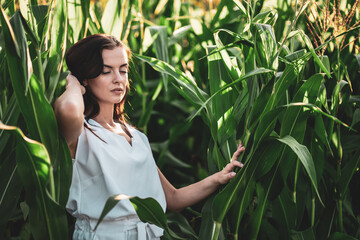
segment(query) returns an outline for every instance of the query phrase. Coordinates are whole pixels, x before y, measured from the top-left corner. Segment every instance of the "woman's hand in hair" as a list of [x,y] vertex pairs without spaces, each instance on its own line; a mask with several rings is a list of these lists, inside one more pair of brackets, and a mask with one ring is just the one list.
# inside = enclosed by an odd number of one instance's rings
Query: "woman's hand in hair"
[[75,76],[70,73],[66,78],[66,88],[64,92],[58,97],[54,103],[54,110],[55,116],[57,120],[60,131],[65,138],[70,148],[73,157],[76,148],[72,148],[77,145],[75,144],[82,131],[84,123],[84,106],[83,95],[85,92],[85,88],[80,83]]
[[84,95],[86,91],[85,87],[84,86],[80,84],[79,80],[73,75],[70,73],[69,73],[66,78],[66,87],[67,89],[72,87],[75,86],[79,87],[81,91],[81,94]]

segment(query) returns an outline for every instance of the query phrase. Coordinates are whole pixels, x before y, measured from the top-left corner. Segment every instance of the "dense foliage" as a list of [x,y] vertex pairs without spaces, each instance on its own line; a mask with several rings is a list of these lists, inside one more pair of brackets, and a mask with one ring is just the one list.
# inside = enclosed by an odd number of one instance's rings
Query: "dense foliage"
[[[224,0],[220,1],[163,1],[121,0],[95,1],[86,0],[60,1],[8,1],[1,1],[0,74],[0,176],[0,239],[66,239],[71,235],[73,220],[65,211],[71,177],[72,164],[68,148],[58,131],[51,105],[64,89],[67,68],[63,58],[67,48],[83,37],[95,33],[109,33],[121,39],[132,49],[131,76],[131,90],[126,107],[129,122],[148,135],[158,166],[176,187],[187,185],[223,168],[230,159],[240,140],[247,149],[240,159],[244,164],[232,181],[206,200],[180,213],[162,213],[152,199],[130,198],[142,220],[152,222],[166,229],[164,239],[360,239],[359,171],[360,153],[360,75],[359,34],[360,16],[358,0],[296,1],[287,0],[267,1]],[[111,196],[104,208],[104,215],[120,200],[120,196]]]

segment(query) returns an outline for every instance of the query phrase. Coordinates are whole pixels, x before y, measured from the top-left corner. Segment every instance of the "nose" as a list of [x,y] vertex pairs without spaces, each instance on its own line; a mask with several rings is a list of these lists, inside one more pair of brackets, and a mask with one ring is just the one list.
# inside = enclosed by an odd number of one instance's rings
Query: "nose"
[[126,81],[126,76],[117,71],[117,73],[116,71],[113,79],[114,84],[115,83],[117,83]]

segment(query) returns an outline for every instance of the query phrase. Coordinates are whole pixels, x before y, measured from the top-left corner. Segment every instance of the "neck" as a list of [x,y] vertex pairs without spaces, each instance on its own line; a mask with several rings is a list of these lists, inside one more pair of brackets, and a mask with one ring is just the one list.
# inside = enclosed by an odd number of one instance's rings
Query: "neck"
[[113,117],[115,116],[113,114],[114,110],[114,105],[100,105],[100,108],[99,113],[95,118],[94,116],[94,120],[103,125],[114,126],[115,124]]

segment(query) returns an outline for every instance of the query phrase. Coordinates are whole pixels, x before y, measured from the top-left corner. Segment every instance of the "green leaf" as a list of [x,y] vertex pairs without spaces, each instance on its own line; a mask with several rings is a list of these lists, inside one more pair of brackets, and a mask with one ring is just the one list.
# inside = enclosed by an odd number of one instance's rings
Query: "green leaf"
[[[1,160],[0,171],[1,178],[0,181],[0,213],[1,217],[0,222],[0,229],[6,226],[9,220],[13,215],[19,200],[21,192],[23,188],[17,170],[16,161],[14,161],[15,156],[14,151],[6,151],[6,157]],[[0,155],[3,156],[3,154]]]
[[126,8],[129,3],[131,6],[131,0],[130,2],[125,0],[109,0],[106,5],[101,21],[101,25],[106,33],[110,34],[120,39],[122,39],[123,36],[128,25],[129,20],[126,16],[127,12],[129,14],[131,13],[128,8]]
[[102,212],[96,225],[94,231],[96,230],[98,226],[104,218],[119,201],[128,199],[132,204],[138,216],[142,222],[146,222],[157,225],[159,227],[165,230],[166,234],[172,238],[181,239],[174,233],[169,229],[164,211],[160,205],[155,199],[151,198],[144,198],[144,199],[137,197],[131,197],[123,194],[114,195],[109,197],[106,202]]
[[225,216],[238,197],[241,196],[241,202],[238,215],[240,220],[243,215],[244,215],[255,188],[255,181],[268,171],[272,166],[280,153],[278,148],[279,144],[275,141],[265,141],[262,146],[264,147],[257,149],[254,154],[248,156],[244,166],[237,174],[234,179],[232,179],[220,193],[216,195],[213,205],[213,218],[215,222],[214,224],[219,228],[224,219]]
[[311,228],[308,229],[303,231],[293,231],[291,235],[291,240],[316,240],[316,235],[315,237],[314,230]]
[[350,182],[353,178],[353,177],[356,172],[360,162],[360,150],[358,150],[349,160],[349,162],[345,165],[341,171],[341,176],[338,182],[337,186],[339,187],[340,191],[340,195],[341,199],[344,199],[349,188],[348,187]]
[[[302,141],[304,135],[306,123],[304,126],[304,128],[298,129],[297,122],[301,115],[303,115],[304,109],[302,108],[288,108],[285,113],[284,117],[285,121],[283,121],[281,127],[280,136],[290,135],[299,141]],[[321,83],[324,77],[322,74],[316,74],[312,76],[302,84],[292,100],[292,102],[301,102],[314,103],[318,95],[320,89]],[[295,131],[300,131],[300,135],[296,136],[292,133]]]
[[140,219],[144,222],[149,222],[154,224],[164,229],[165,231],[168,227],[167,224],[167,220],[162,208],[159,204],[155,199],[151,198],[142,199],[138,197],[131,197],[130,200],[136,211]]
[[255,51],[257,59],[259,66],[269,69],[276,70],[278,67],[277,46],[277,42],[271,25],[266,24],[254,23],[255,33]]
[[271,96],[273,88],[274,82],[273,80],[270,80],[261,90],[259,94],[256,95],[255,101],[251,107],[250,113],[248,114],[247,115],[247,124],[250,129],[254,127],[260,120],[259,116],[262,116],[262,112],[263,112],[265,107]]
[[193,118],[198,114],[199,114],[202,109],[204,109],[207,104],[217,95],[222,92],[226,90],[228,90],[234,85],[237,83],[242,81],[248,78],[250,78],[254,76],[272,72],[272,70],[262,68],[258,68],[258,69],[253,70],[239,78],[231,83],[227,84],[223,86],[217,91],[208,98],[197,111],[193,116],[192,118]]
[[[52,102],[53,96],[59,81],[60,76],[65,54],[68,35],[68,23],[67,18],[70,17],[68,12],[67,5],[64,1],[55,1],[53,17],[50,21],[51,21],[51,26],[48,44],[50,44],[48,59],[45,71],[44,76],[39,75],[46,79],[48,83],[48,87],[46,90],[46,95],[49,102]],[[42,59],[38,57],[38,64],[42,64]],[[78,21],[76,24],[77,26],[81,26]],[[43,74],[42,72],[39,74]],[[37,55],[40,56],[40,54]]]
[[[3,116],[1,120],[5,125],[15,125],[17,124],[20,113],[20,110],[16,102],[16,99],[15,94],[12,94],[7,107]],[[4,149],[5,149],[8,142],[8,140],[10,136],[9,134],[4,134],[4,132],[2,129],[0,132],[0,153],[2,153]]]
[[[28,58],[27,51],[27,45],[25,35],[22,27],[21,22],[19,15],[14,15],[12,19],[14,23],[15,28],[13,28],[8,19],[3,9],[1,9],[0,19],[2,27],[2,31],[5,42],[5,48],[7,63],[9,70],[12,85],[16,96],[17,102],[21,110],[23,116],[26,120],[26,124],[32,138],[39,140],[41,140],[37,131],[37,126],[35,120],[35,116],[33,112],[29,110],[28,105],[26,104],[29,100],[26,94],[28,87],[28,72],[27,65],[24,61]],[[17,29],[15,33],[13,29]]]
[[353,114],[353,118],[352,120],[351,127],[353,127],[358,123],[360,122],[360,110],[359,108],[355,110]]
[[303,165],[305,169],[308,174],[313,186],[314,186],[316,192],[321,203],[323,204],[320,195],[318,191],[316,172],[313,160],[311,155],[309,151],[306,146],[299,144],[293,137],[289,136],[286,136],[277,140],[289,146],[298,157]]
[[322,117],[320,114],[317,114],[315,117],[315,132],[319,138],[320,140],[326,147],[332,156],[333,156],[333,152],[330,146],[330,144],[328,140],[329,138],[327,134],[326,128]]
[[142,199],[138,197],[132,197],[122,194],[114,195],[108,198],[94,230],[95,231],[98,226],[104,218],[118,202],[122,200],[129,199],[134,207],[141,221],[151,223],[156,225],[166,230],[168,228],[167,224],[167,220],[164,212],[161,206],[156,200],[152,198],[148,198]]
[[[150,45],[154,45],[155,50],[156,58],[164,62],[169,63],[168,48],[167,49],[168,43],[167,28],[164,26],[150,26],[145,29],[145,34],[143,44],[143,49],[144,53]],[[168,75],[164,73],[161,73],[163,78],[164,83],[165,91],[167,91],[168,81]]]
[[326,113],[324,112],[318,107],[312,104],[300,102],[293,102],[295,103],[291,103],[283,106],[287,107],[291,107],[298,106],[309,108],[314,111],[314,112],[319,113],[331,119],[349,129],[354,130],[345,123],[340,120],[334,116]]
[[259,124],[256,129],[254,135],[254,140],[255,148],[257,148],[261,143],[264,138],[269,136],[272,131],[274,130],[276,122],[278,121],[278,117],[283,110],[282,108],[277,108],[260,116],[260,120]]
[[329,70],[324,64],[316,53],[316,49],[317,50],[320,48],[314,49],[310,39],[309,38],[302,30],[297,30],[290,34],[294,36],[294,35],[298,34],[301,36],[312,55],[313,56],[315,61],[318,65],[324,72],[329,78],[331,75],[331,74]]
[[[70,27],[72,30],[72,34],[73,42],[77,42],[80,39],[84,37],[85,36],[81,36],[81,31],[84,26],[86,16],[84,16],[82,9],[82,2],[86,2],[87,1],[76,0],[75,0],[67,2],[65,1],[59,1],[61,2],[56,1],[55,4],[58,6],[55,6],[56,16],[52,20],[52,27],[51,32],[52,32],[57,29],[55,28],[58,27],[64,28],[62,27],[67,23],[58,21],[59,20],[61,19],[61,15],[64,15],[66,12],[66,16],[68,19],[68,23]],[[55,34],[54,38],[61,38],[61,34],[67,34],[60,31],[59,32],[59,37]],[[59,8],[61,9],[57,9],[57,7]]]
[[355,237],[349,235],[345,233],[339,232],[335,232],[330,236],[329,240],[355,240],[358,238],[353,238]]
[[186,35],[191,31],[191,27],[190,25],[186,25],[179,28],[172,33],[174,35],[170,36],[168,43],[168,48],[176,43],[182,44],[181,43],[181,42]]
[[[210,116],[210,127],[214,141],[218,142],[222,145],[232,136],[236,133],[236,123],[235,118],[241,118],[244,111],[235,113],[239,113],[242,115],[235,115],[234,101],[239,100],[236,104],[236,108],[246,105],[247,95],[246,89],[244,89],[238,97],[237,91],[232,91],[232,88],[230,88],[218,94],[213,98],[211,102],[212,106],[212,114],[208,116]],[[208,56],[208,64],[210,93],[213,94],[217,92],[223,85],[225,85],[229,75],[219,53],[216,53]],[[214,47],[209,45],[208,52],[210,52]],[[230,81],[231,83],[231,76]]]
[[[221,58],[225,64],[225,68],[229,74],[230,78],[227,82],[228,83],[237,79],[240,78],[241,72],[235,61],[232,61],[227,51],[225,49],[220,51]],[[214,36],[215,42],[218,49],[220,49],[224,48],[224,46],[219,36],[219,33],[222,31],[220,30],[216,32],[215,31]],[[215,57],[215,58],[211,55],[208,57],[209,61],[217,59],[219,57]],[[212,52],[214,50],[208,48],[208,52]],[[211,75],[208,76],[211,77]]]
[[309,53],[301,57],[301,58],[296,60],[293,65],[286,65],[284,72],[282,73],[280,78],[275,82],[274,88],[270,98],[263,112],[266,113],[266,112],[271,110],[276,107],[279,102],[285,97],[287,89],[291,86],[297,78],[298,74],[310,57]]
[[202,90],[196,86],[195,82],[187,77],[186,74],[175,68],[169,64],[157,59],[136,54],[132,54],[137,58],[150,64],[155,70],[168,74],[174,78],[175,82],[172,82],[177,89],[180,94],[192,104],[195,106],[203,105],[204,102],[208,95]]
[[25,137],[21,130],[19,128],[5,125],[0,122],[0,129],[6,130],[15,135],[17,139],[16,160],[18,168],[18,172],[26,192],[26,201],[30,208],[30,214],[29,214],[31,230],[35,239],[53,240],[58,239],[65,239],[68,237],[67,228],[67,219],[65,209],[56,204],[49,196],[46,187],[50,172],[50,159],[45,146],[40,143]]
[[[38,82],[34,75],[31,76],[29,92],[30,98],[28,102],[22,103],[28,107],[28,110],[33,111],[35,116],[35,120],[40,137],[41,141],[46,147],[52,159],[55,159],[59,143],[58,134],[58,129],[54,113],[51,105],[47,102]],[[31,121],[30,119],[27,121]]]

